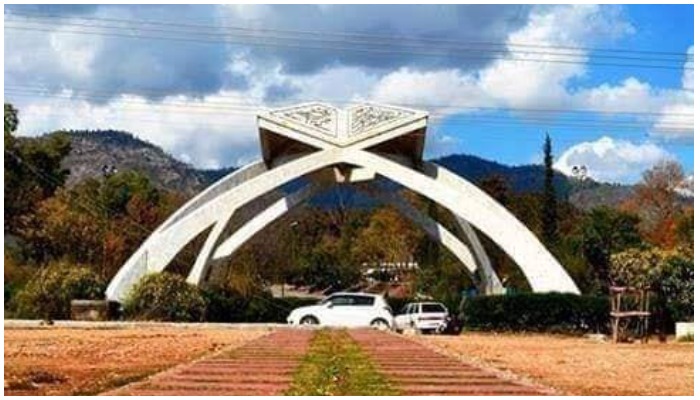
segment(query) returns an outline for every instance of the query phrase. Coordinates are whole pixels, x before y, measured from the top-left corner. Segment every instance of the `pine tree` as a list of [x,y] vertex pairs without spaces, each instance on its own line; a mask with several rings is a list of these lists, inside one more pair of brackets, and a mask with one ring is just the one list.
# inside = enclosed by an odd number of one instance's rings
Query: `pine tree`
[[558,224],[557,203],[556,190],[554,184],[554,175],[551,138],[547,133],[543,149],[544,153],[544,180],[541,216],[542,228],[542,235],[544,244],[551,247],[556,244],[558,240]]

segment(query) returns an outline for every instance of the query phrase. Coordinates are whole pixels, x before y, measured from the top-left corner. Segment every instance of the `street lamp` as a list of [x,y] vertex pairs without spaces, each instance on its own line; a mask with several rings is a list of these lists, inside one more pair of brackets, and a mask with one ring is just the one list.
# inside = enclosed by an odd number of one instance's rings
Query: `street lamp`
[[574,178],[580,181],[585,181],[587,178],[588,171],[586,166],[584,165],[574,165],[572,168],[572,174]]
[[[296,228],[299,224],[299,222],[297,221],[292,221],[289,225],[289,226],[294,233],[291,241],[292,249],[292,263],[296,264]],[[287,279],[282,279],[281,286],[281,295],[283,299],[284,297],[284,291],[286,280]]]
[[104,204],[105,198],[105,190],[106,180],[118,172],[118,170],[115,165],[104,164],[101,168],[101,172],[105,182],[102,183],[102,195],[101,193],[102,200],[103,222],[102,265],[102,274],[105,275],[106,274],[107,264],[106,257],[107,259],[107,250],[106,246],[109,221],[108,207]]

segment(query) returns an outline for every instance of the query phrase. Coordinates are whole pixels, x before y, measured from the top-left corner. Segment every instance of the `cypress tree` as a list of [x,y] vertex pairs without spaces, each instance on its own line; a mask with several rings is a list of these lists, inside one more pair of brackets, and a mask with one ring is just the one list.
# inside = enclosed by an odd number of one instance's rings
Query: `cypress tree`
[[545,245],[550,247],[556,244],[558,240],[558,223],[556,190],[554,184],[554,176],[551,137],[547,133],[543,147],[544,155],[544,179],[541,216],[542,230],[542,235]]

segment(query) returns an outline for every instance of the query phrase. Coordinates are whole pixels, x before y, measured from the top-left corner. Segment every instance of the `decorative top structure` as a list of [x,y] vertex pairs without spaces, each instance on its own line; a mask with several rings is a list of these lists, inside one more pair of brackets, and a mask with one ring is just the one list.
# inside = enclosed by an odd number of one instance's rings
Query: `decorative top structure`
[[[372,141],[362,146],[367,147],[390,141],[401,136],[409,136],[410,140],[404,139],[399,143],[393,143],[394,151],[418,160],[422,157],[425,131],[428,117],[427,112],[392,106],[369,104],[359,104],[343,110],[324,103],[307,103],[301,105],[264,112],[258,116],[262,150],[265,161],[270,162],[279,155],[291,155],[290,150],[294,153],[300,153],[302,148],[306,150],[327,148],[328,146],[345,147],[364,141]],[[298,146],[299,142],[310,147]],[[298,142],[293,146],[289,141]]]

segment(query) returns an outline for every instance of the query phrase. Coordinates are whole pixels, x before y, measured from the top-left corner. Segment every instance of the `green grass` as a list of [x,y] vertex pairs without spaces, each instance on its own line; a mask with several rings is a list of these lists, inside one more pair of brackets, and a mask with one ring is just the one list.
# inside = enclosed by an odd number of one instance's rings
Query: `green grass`
[[390,385],[382,375],[377,372],[371,361],[362,351],[359,345],[352,340],[345,330],[321,330],[316,332],[306,356],[297,370],[290,388],[285,394],[299,396],[322,395],[399,395],[398,391]]

